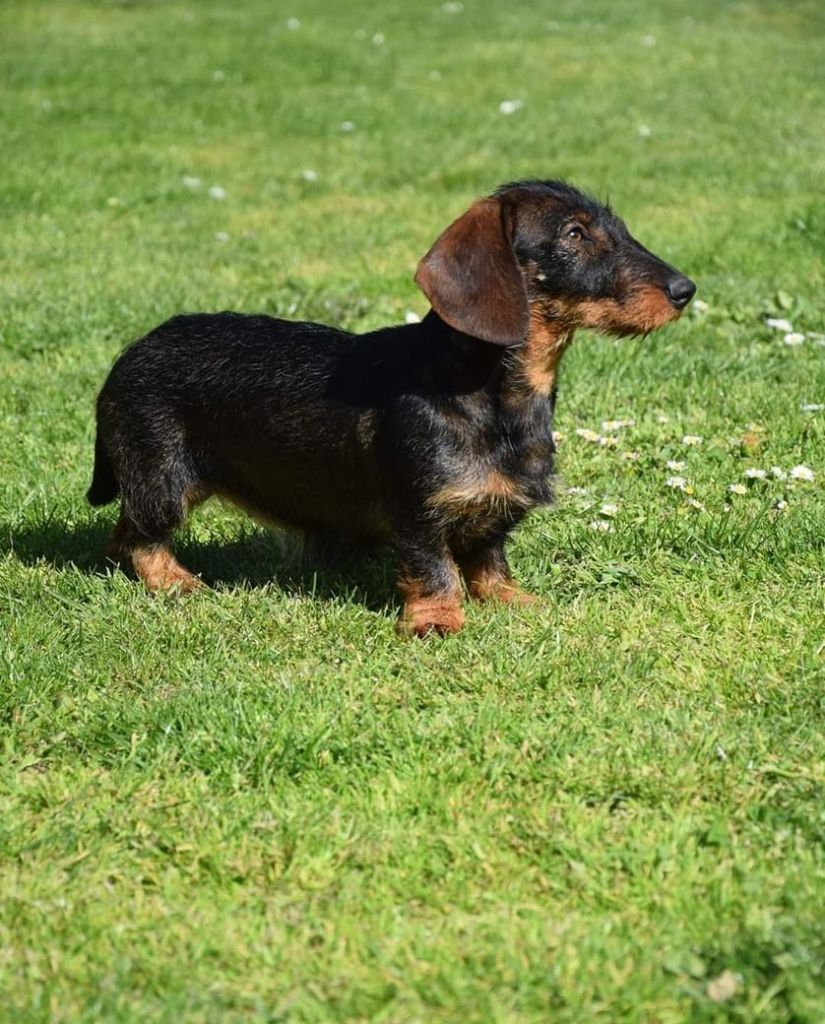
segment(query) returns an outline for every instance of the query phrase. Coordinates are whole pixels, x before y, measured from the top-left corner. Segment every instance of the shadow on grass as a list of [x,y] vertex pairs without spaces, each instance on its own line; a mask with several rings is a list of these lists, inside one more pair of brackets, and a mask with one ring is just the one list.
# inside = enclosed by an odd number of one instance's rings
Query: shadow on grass
[[[344,596],[376,611],[385,609],[395,596],[393,560],[386,549],[325,543],[312,545],[303,550],[300,539],[251,527],[232,539],[200,541],[185,533],[175,540],[174,549],[180,561],[211,587],[246,587],[256,589],[271,585],[288,594],[329,600]],[[73,567],[92,575],[102,575],[114,569],[114,564],[105,556],[105,546],[113,525],[108,521],[89,521],[68,525],[55,519],[33,525],[4,522],[0,525],[0,554],[9,554],[19,562],[27,565],[48,564],[58,569]]]

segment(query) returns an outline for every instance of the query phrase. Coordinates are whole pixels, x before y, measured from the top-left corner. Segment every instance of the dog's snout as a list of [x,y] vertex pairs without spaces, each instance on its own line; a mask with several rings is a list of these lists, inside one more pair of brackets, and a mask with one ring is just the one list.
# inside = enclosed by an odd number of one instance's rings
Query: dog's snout
[[690,301],[696,292],[696,286],[694,282],[688,278],[682,275],[677,275],[669,280],[666,287],[666,291],[669,299],[674,306],[679,309],[683,309]]

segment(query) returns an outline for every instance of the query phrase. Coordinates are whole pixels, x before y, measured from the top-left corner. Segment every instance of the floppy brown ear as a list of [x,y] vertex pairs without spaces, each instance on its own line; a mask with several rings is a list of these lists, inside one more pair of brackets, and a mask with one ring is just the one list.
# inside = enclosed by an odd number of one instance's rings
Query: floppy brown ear
[[528,299],[524,282],[510,239],[501,202],[498,198],[485,198],[477,202],[442,233],[418,265],[415,280],[441,318],[454,328],[466,334],[501,345],[517,345],[525,339],[529,321]]

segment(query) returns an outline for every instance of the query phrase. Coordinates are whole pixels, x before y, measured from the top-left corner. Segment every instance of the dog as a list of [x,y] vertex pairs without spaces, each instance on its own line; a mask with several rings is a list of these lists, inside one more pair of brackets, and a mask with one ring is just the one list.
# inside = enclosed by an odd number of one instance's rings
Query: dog
[[357,335],[325,325],[230,312],[176,315],[127,348],[116,361],[98,397],[94,474],[87,498],[94,507],[121,498],[120,516],[107,550],[113,559],[129,561],[148,589],[195,589],[201,581],[176,561],[168,541],[193,507],[218,495],[271,523],[321,536],[389,541],[397,554],[402,607],[398,630],[419,636],[458,632],[464,624],[461,575],[471,598],[524,604],[533,599],[515,584],[505,553],[506,539],[531,509],[550,504],[554,449],[552,426],[560,361],[578,327],[618,336],[644,335],[678,318],[697,290],[694,282],[636,242],[614,211],[562,181],[525,180],[508,183],[475,203],[442,233],[419,263],[415,279],[432,307],[422,321]]

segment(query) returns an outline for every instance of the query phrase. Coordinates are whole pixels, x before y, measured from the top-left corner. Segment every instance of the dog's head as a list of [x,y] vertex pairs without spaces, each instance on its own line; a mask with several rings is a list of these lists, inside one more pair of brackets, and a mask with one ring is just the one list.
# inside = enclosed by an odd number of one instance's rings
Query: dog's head
[[695,283],[646,249],[631,236],[622,220],[609,209],[564,182],[525,181],[506,185],[479,201],[443,232],[419,264],[415,280],[441,318],[458,331],[500,345],[518,345],[527,338],[531,319],[568,332],[582,326],[615,335],[645,334],[677,318],[696,292]]

